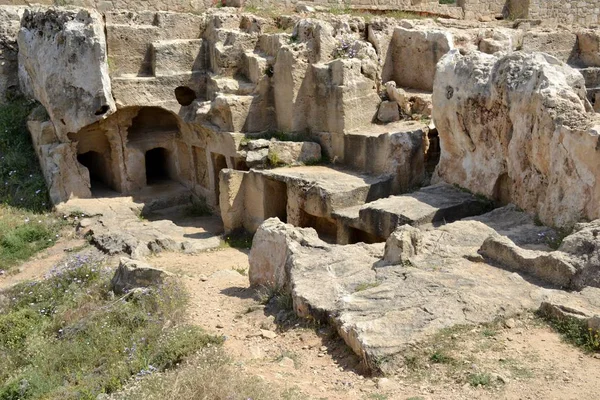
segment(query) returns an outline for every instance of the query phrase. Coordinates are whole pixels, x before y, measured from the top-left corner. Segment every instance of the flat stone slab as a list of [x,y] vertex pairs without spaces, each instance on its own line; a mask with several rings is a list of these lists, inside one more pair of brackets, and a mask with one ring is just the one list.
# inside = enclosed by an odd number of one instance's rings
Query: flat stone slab
[[[222,225],[218,217],[184,218],[189,221],[182,221],[178,212],[169,216],[169,210],[181,209],[190,204],[191,193],[179,184],[171,183],[163,185],[154,185],[146,188],[132,197],[119,195],[114,192],[106,193],[107,197],[101,197],[86,199],[73,199],[56,207],[59,212],[77,215],[80,220],[78,230],[87,236],[96,247],[110,255],[126,255],[135,259],[143,259],[151,254],[163,251],[173,251],[191,253],[201,252],[219,246],[221,242]],[[153,220],[142,218],[141,215],[154,215]],[[166,187],[172,189],[162,193],[158,193]],[[174,217],[179,220],[174,223]]]
[[463,218],[481,214],[489,210],[490,204],[474,195],[447,184],[438,184],[431,186],[425,187],[415,192],[398,196],[392,196],[374,201],[361,207],[356,216],[356,207],[349,210],[341,210],[333,215],[351,226],[382,238],[387,238],[399,226],[407,224],[416,227],[432,223],[456,221]]
[[389,195],[390,176],[376,176],[325,166],[301,166],[290,168],[277,168],[269,170],[253,171],[276,181],[285,182],[291,188],[303,191],[307,198],[318,198],[328,214],[344,208],[359,205]]
[[[319,240],[314,230],[297,228],[272,219],[265,222],[257,234],[267,237],[273,243],[285,243],[286,255],[268,265],[263,262],[256,263],[251,259],[250,272],[272,268],[287,280],[284,284],[292,293],[296,314],[331,322],[345,341],[365,362],[374,371],[393,373],[403,365],[403,353],[412,346],[427,339],[441,329],[457,325],[490,323],[499,317],[510,317],[526,311],[539,309],[543,304],[552,304],[554,309],[575,310],[589,321],[597,321],[600,314],[600,290],[588,287],[580,292],[569,292],[550,288],[527,276],[505,270],[486,263],[476,252],[489,235],[508,234],[522,245],[544,247],[542,233],[550,229],[535,225],[532,217],[511,207],[504,207],[482,216],[479,220],[473,219],[454,222],[438,228],[430,227],[422,230],[423,238],[415,256],[398,265],[388,265],[382,259],[385,244],[330,245]],[[281,242],[273,239],[276,235],[284,235]]]

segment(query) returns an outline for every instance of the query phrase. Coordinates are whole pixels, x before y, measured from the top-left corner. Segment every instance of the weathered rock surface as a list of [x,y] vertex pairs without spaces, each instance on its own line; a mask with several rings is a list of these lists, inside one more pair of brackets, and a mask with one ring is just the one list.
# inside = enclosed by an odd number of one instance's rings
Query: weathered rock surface
[[264,230],[269,232],[266,247],[261,244],[264,238],[256,236],[253,246],[264,250],[287,244],[287,251],[278,250],[280,256],[274,261],[251,260],[249,272],[269,270],[268,276],[273,276],[275,271],[283,271],[278,276],[286,276],[293,298],[295,311],[298,315],[330,320],[348,345],[374,370],[392,373],[402,364],[403,351],[441,329],[459,324],[474,324],[490,322],[499,317],[508,317],[528,309],[538,309],[543,302],[567,307],[593,317],[600,315],[600,305],[593,292],[588,290],[572,294],[558,290],[553,290],[530,283],[517,274],[494,267],[477,260],[469,261],[488,235],[495,234],[507,235],[522,245],[539,246],[539,233],[546,229],[535,225],[531,216],[508,207],[467,221],[460,221],[422,232],[423,236],[419,252],[400,265],[386,265],[382,260],[383,245],[358,244],[345,246],[329,245],[316,240],[315,232],[310,229],[299,229],[274,220],[268,221]]
[[512,270],[523,272],[536,277],[544,281],[559,287],[570,288],[572,280],[577,271],[566,255],[560,252],[545,252],[520,248],[509,239],[501,236],[490,236],[483,244],[480,250],[482,255],[498,262]]
[[459,219],[483,213],[489,209],[489,204],[473,195],[447,184],[439,184],[423,188],[412,193],[379,199],[347,212],[341,210],[335,214],[345,224],[367,232],[385,240],[400,226],[405,225],[419,226],[432,223],[449,222]]
[[269,159],[273,162],[288,165],[292,165],[302,163],[315,162],[321,160],[321,147],[318,143],[310,142],[272,142],[269,146]]
[[394,122],[400,120],[400,112],[398,107],[398,103],[395,101],[384,101],[380,104],[377,116],[378,120],[385,123]]
[[385,263],[396,264],[400,264],[409,261],[410,257],[417,255],[420,249],[423,236],[422,231],[409,225],[403,225],[395,230],[389,237],[386,242],[384,256]]
[[161,285],[173,275],[168,272],[152,267],[148,264],[140,261],[122,257],[119,265],[111,281],[111,288],[115,293],[120,294],[126,293],[136,288],[143,288]]
[[432,91],[436,65],[443,55],[454,48],[452,35],[446,31],[431,28],[415,29],[397,27],[394,32],[391,48],[392,56],[390,61],[394,64],[392,76],[384,76],[384,81],[391,77],[399,86],[422,90]]
[[290,225],[287,226],[277,218],[272,218],[265,221],[256,232],[253,241],[256,245],[253,244],[249,257],[249,261],[252,267],[249,271],[249,278],[251,286],[261,286],[279,288],[284,289],[290,282],[289,272],[286,268],[286,260],[294,251],[294,247],[298,245],[298,242],[306,244],[311,243],[317,245],[324,245],[314,230],[298,228],[296,229],[289,229]]
[[78,10],[49,9],[45,11],[26,10],[23,16],[21,29],[18,36],[20,75],[21,82],[47,110],[60,138],[64,140],[68,132],[77,132],[82,128],[104,118],[116,110],[111,91],[111,84],[108,72],[106,44],[102,16],[95,11],[82,9]]
[[528,211],[536,213],[544,223],[555,226],[571,226],[582,218],[594,219],[600,216],[600,185],[596,182],[600,172],[599,156],[597,150],[599,134],[597,128],[590,129],[591,121],[586,111],[587,103],[583,78],[578,72],[548,55],[517,52],[503,57],[474,53],[464,56],[456,51],[444,56],[438,65],[433,101],[434,107],[433,117],[440,136],[441,156],[434,180],[455,183],[503,203],[511,202]]

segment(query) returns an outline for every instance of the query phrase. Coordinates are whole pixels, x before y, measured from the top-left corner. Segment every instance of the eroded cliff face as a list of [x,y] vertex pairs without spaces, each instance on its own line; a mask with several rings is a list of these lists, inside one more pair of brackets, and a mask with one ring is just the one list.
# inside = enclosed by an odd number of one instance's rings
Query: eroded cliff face
[[65,139],[67,133],[77,132],[84,127],[104,118],[114,112],[116,108],[112,95],[107,61],[106,42],[103,19],[98,12],[90,10],[49,10],[25,10],[21,23],[21,29],[18,36],[20,78],[25,91],[31,94],[44,106],[54,123],[59,138]]
[[517,53],[500,57],[475,52],[465,56],[453,51],[438,63],[433,96],[433,117],[440,135],[441,157],[434,179],[457,184],[503,203],[514,203],[528,211],[536,213],[544,223],[559,226],[569,226],[583,218],[593,219],[600,216],[600,189],[597,182],[600,172],[598,130],[592,126],[589,104],[585,97],[585,82],[580,73],[549,55]]

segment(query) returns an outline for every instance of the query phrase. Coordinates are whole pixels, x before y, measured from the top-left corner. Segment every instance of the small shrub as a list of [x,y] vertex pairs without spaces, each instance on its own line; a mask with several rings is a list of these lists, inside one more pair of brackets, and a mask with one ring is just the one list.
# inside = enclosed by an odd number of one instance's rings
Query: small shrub
[[496,336],[498,332],[496,330],[489,328],[484,328],[482,331],[482,335],[486,337],[492,337]]
[[468,378],[468,382],[471,386],[475,387],[480,386],[488,386],[491,384],[492,380],[491,375],[488,373],[473,373],[475,374],[470,374]]
[[270,166],[275,167],[282,165],[283,163],[279,158],[278,154],[277,153],[273,151],[269,151],[268,156],[268,161]]
[[274,67],[271,65],[270,65],[266,67],[264,71],[264,74],[269,77],[273,77],[274,75]]
[[355,48],[356,42],[350,39],[344,38],[339,40],[337,45],[333,51],[333,58],[352,58],[356,57],[357,53]]
[[454,361],[452,357],[448,356],[444,351],[440,350],[436,350],[430,357],[430,361],[434,363],[445,364],[449,364],[453,362]]

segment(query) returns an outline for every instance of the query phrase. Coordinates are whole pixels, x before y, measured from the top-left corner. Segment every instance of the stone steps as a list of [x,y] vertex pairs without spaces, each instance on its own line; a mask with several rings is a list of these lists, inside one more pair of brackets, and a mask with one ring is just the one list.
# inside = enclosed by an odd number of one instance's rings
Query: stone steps
[[[397,227],[406,224],[417,227],[428,224],[445,223],[480,214],[490,210],[491,204],[487,201],[453,186],[446,184],[438,184],[433,186],[425,187],[413,193],[397,196],[393,196],[377,200],[359,207],[353,207],[337,211],[332,215],[343,225],[347,227],[349,231],[353,229],[368,233],[379,239],[378,241],[385,241]],[[348,243],[349,239],[340,241],[340,243]]]
[[251,82],[230,77],[216,76],[209,76],[207,82],[207,99],[214,99],[218,94],[242,96],[252,95],[256,88],[256,84]]

